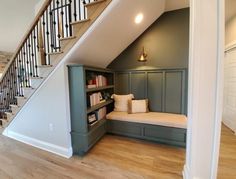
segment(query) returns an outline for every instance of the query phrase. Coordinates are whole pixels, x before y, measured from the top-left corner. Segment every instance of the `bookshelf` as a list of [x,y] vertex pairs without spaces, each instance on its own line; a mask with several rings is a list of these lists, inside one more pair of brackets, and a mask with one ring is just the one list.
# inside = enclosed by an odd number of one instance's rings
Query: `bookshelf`
[[79,65],[68,65],[69,90],[70,98],[71,127],[71,133],[73,152],[74,154],[83,155],[106,133],[106,124],[105,115],[113,109],[113,101],[110,97],[114,92],[114,73],[107,69],[96,68]]

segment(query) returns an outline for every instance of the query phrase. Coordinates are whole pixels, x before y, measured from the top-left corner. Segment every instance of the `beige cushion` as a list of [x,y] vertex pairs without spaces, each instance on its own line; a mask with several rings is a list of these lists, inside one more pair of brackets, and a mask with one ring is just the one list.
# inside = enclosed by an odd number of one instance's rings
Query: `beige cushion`
[[145,99],[141,100],[129,100],[128,103],[128,112],[129,114],[136,113],[144,113],[149,112],[148,107],[148,99]]
[[115,101],[114,106],[114,111],[121,112],[127,112],[128,110],[128,101],[133,99],[134,98],[133,94],[123,95],[119,95],[113,94],[112,97],[114,100]]
[[186,129],[187,127],[187,117],[184,115],[179,114],[163,113],[157,112],[141,113],[129,114],[126,112],[116,112],[114,111],[106,115],[106,118],[109,120],[116,120],[123,121],[140,123],[156,125],[164,126],[169,127],[181,128]]

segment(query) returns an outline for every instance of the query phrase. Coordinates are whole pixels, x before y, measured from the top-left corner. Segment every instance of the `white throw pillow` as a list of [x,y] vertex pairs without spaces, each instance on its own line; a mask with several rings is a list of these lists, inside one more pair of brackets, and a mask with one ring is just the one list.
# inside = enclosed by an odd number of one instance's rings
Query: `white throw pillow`
[[115,101],[114,106],[114,111],[119,112],[127,112],[128,110],[128,101],[133,99],[134,98],[133,94],[123,95],[119,95],[113,94],[112,97],[114,100]]
[[129,114],[136,113],[144,113],[149,112],[148,105],[148,99],[145,99],[141,100],[129,100],[128,105],[128,112]]

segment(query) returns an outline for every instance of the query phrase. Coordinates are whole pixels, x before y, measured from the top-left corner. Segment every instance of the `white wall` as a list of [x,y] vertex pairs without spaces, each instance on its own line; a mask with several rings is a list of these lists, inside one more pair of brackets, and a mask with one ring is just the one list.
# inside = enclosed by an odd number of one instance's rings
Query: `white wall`
[[35,146],[58,154],[69,158],[72,154],[71,146],[70,129],[69,100],[67,81],[67,68],[62,64],[46,82],[41,87],[31,98],[16,117],[4,133],[6,135],[10,137]]
[[234,48],[230,50],[226,52],[225,51],[224,70],[224,98],[223,117],[223,123],[236,133],[236,48]]
[[[225,25],[225,43],[226,47],[224,65],[224,96],[223,115],[223,123],[228,127],[235,132],[236,132],[236,47],[235,49],[236,43],[236,15],[232,16],[228,20]],[[231,14],[235,14],[236,13],[236,9],[234,7],[234,12],[231,8]],[[226,6],[226,8],[226,13],[228,10]]]
[[36,4],[39,0],[1,0],[0,4],[0,20],[1,24],[0,33],[0,51],[13,52],[14,52],[25,34],[28,29],[34,18],[34,8]]

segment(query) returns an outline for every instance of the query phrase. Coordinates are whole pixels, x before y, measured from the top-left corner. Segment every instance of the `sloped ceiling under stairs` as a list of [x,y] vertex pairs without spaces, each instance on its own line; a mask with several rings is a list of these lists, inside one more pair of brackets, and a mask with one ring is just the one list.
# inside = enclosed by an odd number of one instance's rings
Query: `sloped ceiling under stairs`
[[[167,11],[183,8],[189,6],[188,0],[144,0],[113,0],[103,13],[97,20],[83,36],[75,45],[67,56],[69,63],[78,63],[87,65],[92,66],[103,67],[107,67],[110,63],[113,60],[125,49],[138,37],[156,20],[161,16],[161,14]],[[141,24],[135,24],[134,22],[135,16],[139,13],[143,13],[144,18]]]

